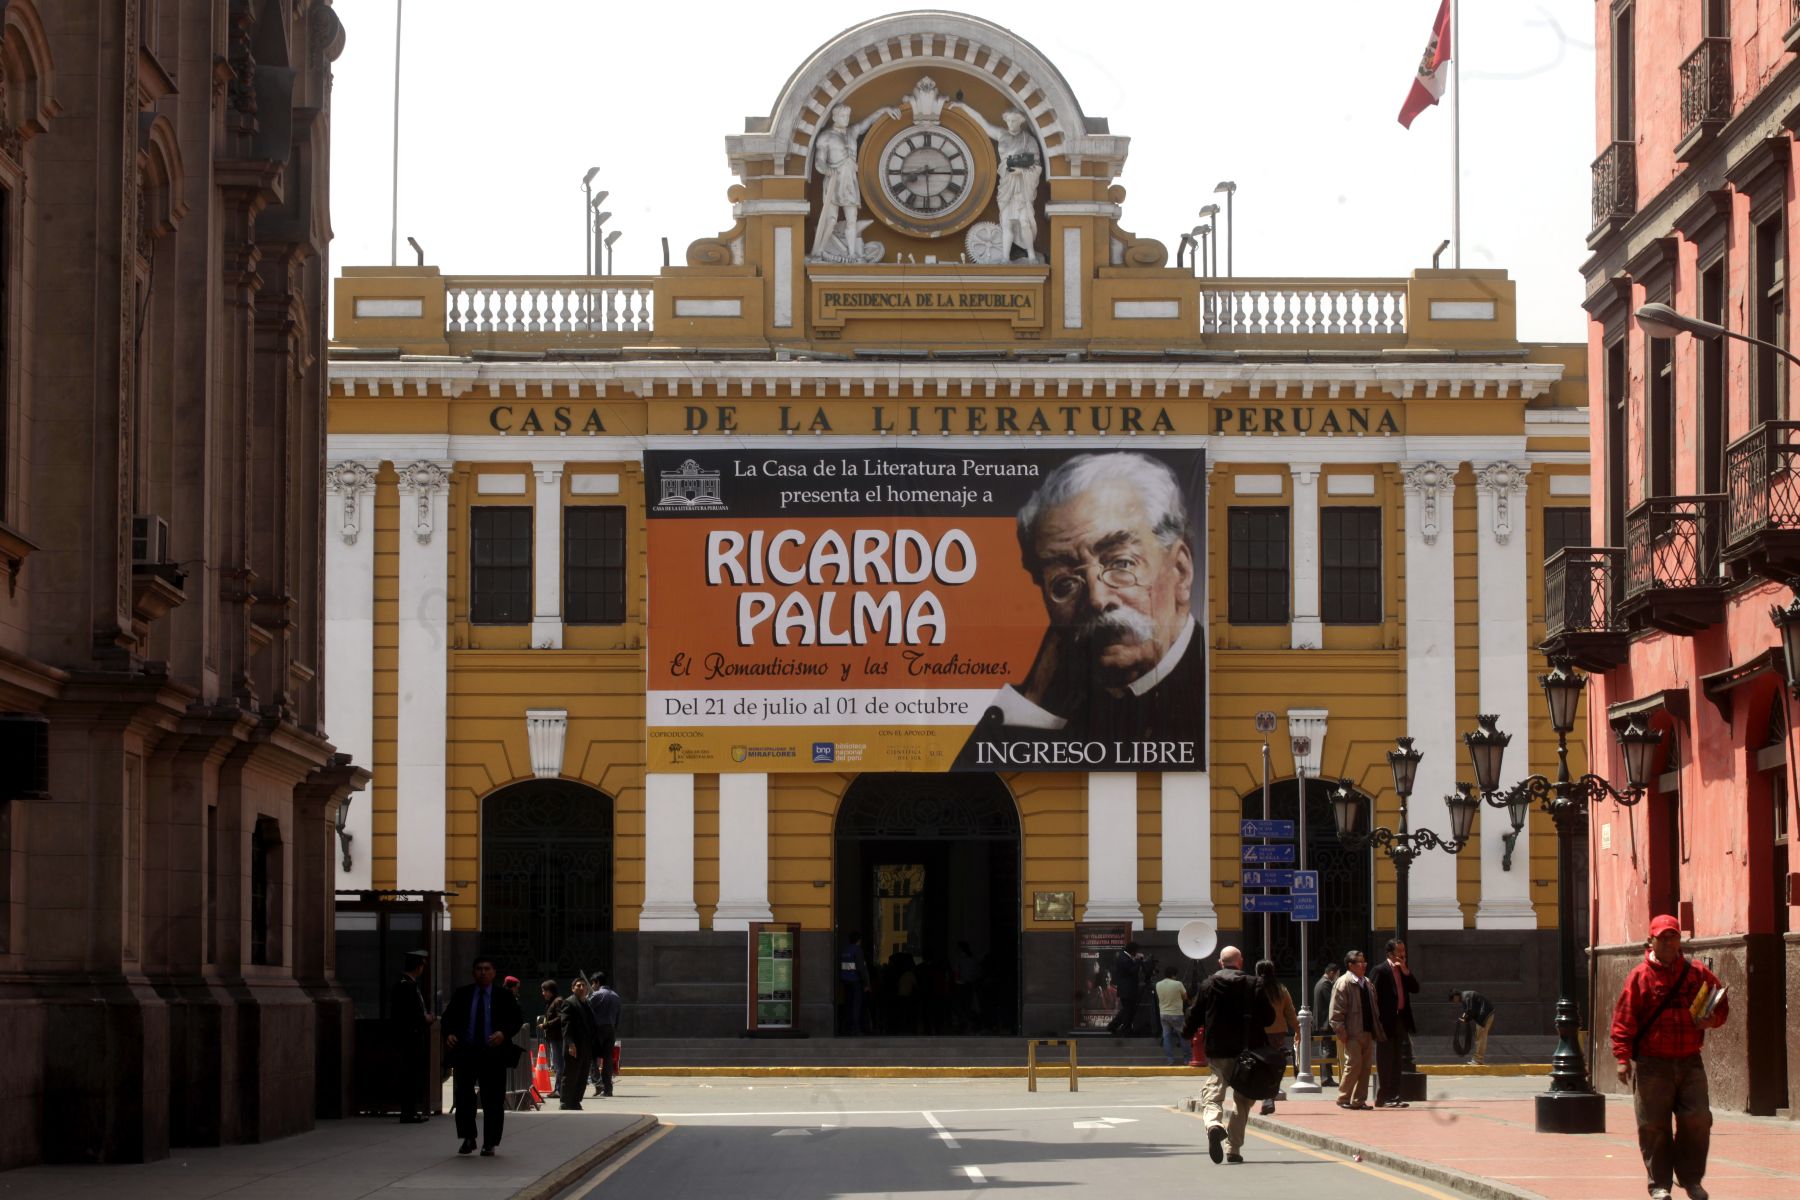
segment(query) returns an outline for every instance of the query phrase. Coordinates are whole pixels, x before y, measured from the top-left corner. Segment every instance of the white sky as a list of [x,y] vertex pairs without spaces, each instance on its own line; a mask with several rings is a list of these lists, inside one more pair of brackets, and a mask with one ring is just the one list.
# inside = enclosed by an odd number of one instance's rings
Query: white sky
[[[679,266],[689,242],[730,227],[724,138],[752,114],[768,115],[786,78],[815,49],[845,28],[901,6],[845,0],[830,6],[593,0],[412,0],[405,12],[400,123],[399,256],[410,264],[409,234],[447,274],[574,274],[582,269],[581,175],[597,164],[618,239],[613,266],[621,275],[656,271],[664,235]],[[1012,29],[1060,67],[1085,111],[1131,139],[1122,227],[1175,248],[1220,179],[1236,180],[1235,267],[1238,275],[1406,275],[1451,234],[1449,103],[1424,112],[1408,132],[1396,122],[1439,0],[1191,0],[1181,3],[992,0],[959,8]],[[1463,265],[1505,268],[1518,283],[1522,339],[1578,341],[1586,336],[1579,274],[1589,222],[1589,167],[1594,150],[1593,0],[1463,0]],[[395,0],[335,0],[349,39],[335,67],[332,206],[335,268],[389,262]]]

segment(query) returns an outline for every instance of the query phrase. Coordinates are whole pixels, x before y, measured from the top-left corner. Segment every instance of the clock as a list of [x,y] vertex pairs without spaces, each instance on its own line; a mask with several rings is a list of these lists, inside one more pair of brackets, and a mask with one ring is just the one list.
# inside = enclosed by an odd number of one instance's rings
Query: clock
[[876,163],[883,193],[908,216],[926,221],[947,217],[963,206],[971,197],[972,156],[966,143],[955,133],[940,125],[914,125],[901,130],[889,140]]

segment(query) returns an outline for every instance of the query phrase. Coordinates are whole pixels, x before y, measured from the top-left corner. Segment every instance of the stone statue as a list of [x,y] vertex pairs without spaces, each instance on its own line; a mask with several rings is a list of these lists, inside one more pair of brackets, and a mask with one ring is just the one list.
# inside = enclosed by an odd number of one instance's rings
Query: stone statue
[[1019,246],[1025,251],[1024,262],[1039,262],[1035,247],[1037,227],[1035,205],[1043,171],[1043,160],[1035,134],[1027,130],[1025,113],[1010,108],[1003,116],[1004,127],[997,127],[961,100],[952,102],[951,107],[960,109],[981,127],[996,143],[1000,165],[996,196],[1001,234],[998,263],[1011,262],[1012,247]]
[[[876,111],[854,125],[850,125],[850,112],[844,104],[838,104],[831,110],[829,127],[818,134],[814,143],[814,165],[823,177],[820,211],[813,246],[814,260],[855,262],[864,260],[864,249],[860,235],[862,226],[857,219],[861,201],[858,179],[857,146],[862,134],[882,115],[900,118],[900,109],[890,106]],[[842,241],[842,252],[834,252],[833,239]]]

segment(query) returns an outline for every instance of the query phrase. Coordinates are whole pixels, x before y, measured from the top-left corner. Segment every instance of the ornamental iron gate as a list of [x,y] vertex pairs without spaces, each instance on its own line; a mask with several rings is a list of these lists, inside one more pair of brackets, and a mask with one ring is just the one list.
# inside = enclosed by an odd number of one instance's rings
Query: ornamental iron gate
[[[1310,929],[1305,994],[1309,1002],[1312,984],[1329,958],[1341,962],[1348,949],[1362,949],[1376,960],[1380,948],[1372,944],[1372,876],[1370,850],[1344,848],[1337,836],[1329,796],[1338,781],[1307,779],[1308,867],[1319,872],[1320,918]],[[1262,945],[1262,920],[1258,914],[1244,915],[1243,946],[1248,970],[1261,958],[1271,958],[1280,977],[1292,991],[1300,980],[1298,924],[1284,914],[1271,917],[1271,954]],[[1270,816],[1275,819],[1295,820],[1299,782],[1291,777],[1270,784]],[[1242,815],[1247,818],[1262,818],[1261,788],[1243,794]],[[1364,811],[1373,811],[1373,799],[1363,794]],[[1302,1003],[1300,990],[1293,990],[1297,1006]]]
[[566,992],[568,981],[579,972],[611,970],[613,801],[599,790],[565,780],[532,780],[504,787],[482,801],[482,949],[497,961],[501,975],[515,974],[523,981],[522,998],[535,1009],[540,979],[556,978]]

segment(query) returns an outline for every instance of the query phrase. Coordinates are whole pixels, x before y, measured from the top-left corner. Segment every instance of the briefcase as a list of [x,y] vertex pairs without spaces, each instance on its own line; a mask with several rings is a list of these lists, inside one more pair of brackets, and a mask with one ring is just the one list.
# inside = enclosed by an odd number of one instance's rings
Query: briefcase
[[1257,1101],[1273,1099],[1279,1090],[1286,1068],[1286,1050],[1277,1048],[1253,1049],[1246,1048],[1237,1058],[1228,1084],[1235,1093]]

